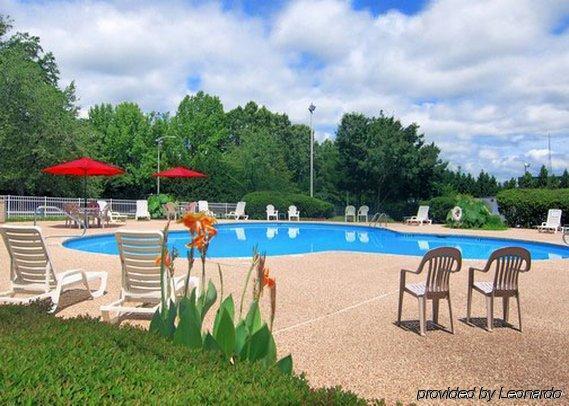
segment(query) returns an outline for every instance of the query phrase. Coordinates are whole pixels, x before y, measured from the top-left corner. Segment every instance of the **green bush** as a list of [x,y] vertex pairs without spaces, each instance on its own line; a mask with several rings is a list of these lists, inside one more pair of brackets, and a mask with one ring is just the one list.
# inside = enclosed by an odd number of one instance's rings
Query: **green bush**
[[286,213],[290,205],[295,205],[298,209],[302,217],[307,218],[331,218],[334,213],[333,205],[322,200],[301,194],[268,191],[264,192],[253,192],[248,194],[243,197],[243,201],[247,202],[246,211],[251,218],[258,219],[266,219],[266,206],[272,204],[279,212]]
[[164,218],[166,215],[164,210],[163,205],[169,202],[173,202],[174,200],[173,196],[165,194],[158,195],[151,195],[148,199],[148,207],[151,218],[155,219],[160,218]]
[[284,374],[275,369],[267,369],[259,363],[240,363],[230,366],[219,353],[190,350],[142,330],[131,327],[117,327],[88,318],[62,319],[40,312],[36,306],[1,306],[0,311],[0,404],[89,404],[112,403],[154,404],[278,404],[283,402],[295,404],[365,404],[364,400],[349,392],[345,392],[338,388],[322,389],[311,389],[303,377]]
[[452,213],[449,212],[446,219],[447,226],[454,228],[479,229],[489,229],[498,230],[506,228],[501,220],[499,216],[493,215],[486,204],[482,201],[474,198],[468,195],[456,195],[455,206],[459,206],[462,210],[462,217],[460,221],[455,221],[453,218]]
[[370,213],[385,213],[392,219],[396,221],[402,221],[406,217],[414,215],[417,213],[418,206],[419,206],[417,202],[408,201],[404,201],[396,202],[385,201],[379,205],[377,210],[370,210]]
[[430,207],[429,212],[429,217],[436,223],[445,223],[449,212],[456,204],[456,196],[448,195],[435,197],[423,203]]
[[509,189],[498,192],[497,199],[500,213],[504,215],[509,226],[516,226],[531,227],[540,224],[547,219],[547,210],[557,208],[563,211],[562,225],[569,221],[568,215],[569,211],[569,189]]

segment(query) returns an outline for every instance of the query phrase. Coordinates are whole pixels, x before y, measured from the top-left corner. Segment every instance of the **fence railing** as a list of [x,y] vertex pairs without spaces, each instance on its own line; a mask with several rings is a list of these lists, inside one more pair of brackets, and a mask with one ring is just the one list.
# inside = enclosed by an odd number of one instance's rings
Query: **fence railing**
[[[48,206],[57,207],[63,211],[66,204],[72,203],[82,205],[83,198],[50,197],[42,196],[30,196],[0,195],[0,199],[3,199],[5,208],[5,214],[8,220],[21,218],[24,219],[28,218],[33,219],[37,208],[41,206]],[[113,211],[130,216],[134,216],[136,212],[136,200],[107,198],[96,199],[99,200],[105,200]],[[236,203],[212,203],[209,203],[209,209],[217,215],[224,215],[236,209]],[[58,213],[53,211],[45,211],[38,217],[58,217]]]

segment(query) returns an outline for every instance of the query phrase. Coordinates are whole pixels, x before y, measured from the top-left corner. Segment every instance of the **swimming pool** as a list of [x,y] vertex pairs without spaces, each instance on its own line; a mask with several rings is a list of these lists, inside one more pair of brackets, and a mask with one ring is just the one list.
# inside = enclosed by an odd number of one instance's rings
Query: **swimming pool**
[[[431,249],[444,246],[451,246],[460,249],[465,259],[486,259],[493,250],[506,246],[520,246],[530,250],[533,259],[554,259],[569,258],[569,247],[544,243],[493,238],[452,235],[423,234],[398,232],[386,229],[333,224],[311,223],[296,223],[281,222],[277,223],[231,223],[218,225],[218,234],[212,242],[208,253],[210,257],[246,257],[250,256],[254,246],[268,255],[285,255],[332,251],[342,251],[419,256]],[[67,248],[96,253],[119,254],[113,233],[67,240],[62,244]],[[169,237],[169,245],[177,248],[182,255],[189,240],[187,231],[171,231]]]

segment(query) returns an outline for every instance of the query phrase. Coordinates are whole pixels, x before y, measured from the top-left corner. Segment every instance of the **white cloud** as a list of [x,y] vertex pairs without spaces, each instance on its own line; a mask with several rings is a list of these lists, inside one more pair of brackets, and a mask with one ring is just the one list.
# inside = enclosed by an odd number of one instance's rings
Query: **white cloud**
[[531,0],[433,0],[422,12],[410,16],[394,11],[376,16],[364,11],[355,11],[348,0],[292,1],[266,19],[249,17],[242,12],[223,9],[219,3],[172,2],[76,1],[39,2],[0,0],[0,9],[14,18],[17,29],[39,35],[45,48],[53,51],[60,65],[64,84],[75,78],[83,111],[97,102],[137,101],[146,110],[175,110],[180,99],[188,92],[187,77],[199,77],[201,89],[220,96],[228,109],[252,99],[274,110],[288,113],[294,121],[307,123],[307,106],[313,101],[316,105],[315,121],[318,138],[327,138],[343,113],[353,111],[376,114],[381,110],[399,117],[406,123],[417,122],[430,140],[436,141],[452,164],[475,171],[482,169],[496,172],[502,178],[518,175],[523,171],[523,159],[531,159],[538,165],[546,158],[533,156],[547,145],[546,134],[551,133],[554,146],[553,168],[560,171],[567,166],[569,127],[569,32],[553,34],[553,29],[563,17],[569,15],[569,1],[546,0],[538,2]]

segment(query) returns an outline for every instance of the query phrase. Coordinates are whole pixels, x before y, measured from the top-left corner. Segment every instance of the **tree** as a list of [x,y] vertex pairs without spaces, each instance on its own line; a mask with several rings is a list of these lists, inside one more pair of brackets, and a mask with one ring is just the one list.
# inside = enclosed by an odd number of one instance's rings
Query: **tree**
[[86,127],[76,118],[77,110],[75,106],[74,84],[62,90],[58,84],[59,73],[53,54],[43,51],[38,38],[24,33],[17,33],[7,39],[6,37],[11,28],[10,22],[5,16],[0,16],[0,114],[0,189],[3,193],[62,195],[77,195],[82,187],[79,181],[65,177],[54,177],[42,173],[41,168],[77,157],[83,153],[87,135]]
[[336,143],[328,139],[320,143],[315,143],[314,168],[315,177],[314,182],[314,187],[315,197],[335,204],[339,204],[343,201],[338,185],[340,177],[338,168],[339,162],[339,152]]
[[418,126],[414,124],[405,127],[393,117],[387,117],[381,112],[378,117],[367,117],[361,114],[353,113],[344,115],[338,128],[336,141],[339,153],[339,165],[342,181],[341,186],[362,198],[366,195],[372,202],[393,201],[430,197],[435,183],[442,174],[446,165],[438,157],[440,150],[433,144],[424,144],[424,135],[418,133]]
[[517,186],[517,182],[515,178],[513,176],[511,179],[504,182],[502,186],[503,189],[515,189]]
[[541,188],[546,188],[548,185],[548,180],[549,176],[548,171],[545,165],[542,165],[541,167],[538,175],[535,182],[536,187]]
[[532,188],[536,186],[536,184],[535,180],[531,174],[532,173],[526,172],[524,174],[518,181],[519,188]]
[[560,188],[569,188],[569,173],[567,169],[566,168],[560,178],[559,185]]

